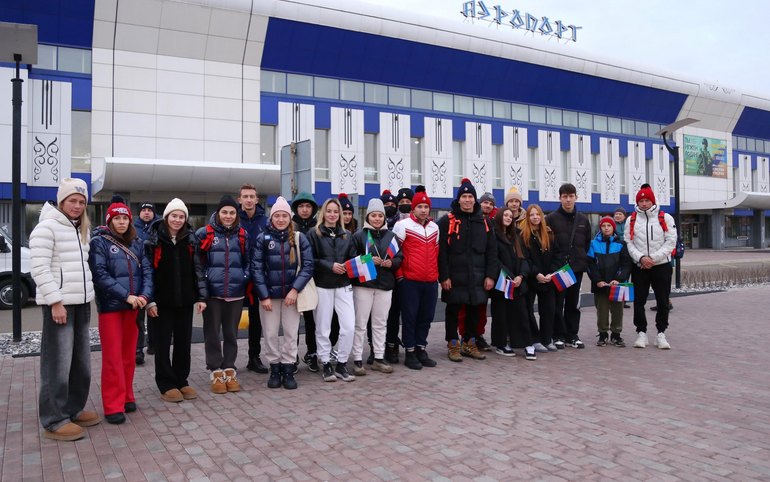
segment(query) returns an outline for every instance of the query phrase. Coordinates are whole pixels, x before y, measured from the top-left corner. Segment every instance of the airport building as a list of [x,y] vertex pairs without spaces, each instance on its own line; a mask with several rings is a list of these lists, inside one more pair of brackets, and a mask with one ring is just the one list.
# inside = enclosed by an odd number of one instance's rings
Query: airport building
[[[82,177],[89,183],[97,217],[116,192],[135,206],[146,199],[162,206],[174,196],[189,204],[193,223],[201,226],[223,193],[235,194],[243,182],[255,184],[268,207],[279,193],[291,199],[294,190],[311,190],[319,202],[344,191],[363,212],[369,199],[405,186],[425,185],[437,214],[448,208],[462,177],[470,178],[479,192],[492,191],[500,205],[508,188],[518,187],[526,204],[539,203],[547,212],[558,207],[558,185],[571,181],[578,189],[578,208],[594,220],[620,206],[630,210],[640,184],[650,183],[663,210],[674,213],[674,163],[657,131],[676,120],[693,118],[699,121],[675,132],[672,142],[679,146],[680,228],[688,248],[767,247],[770,224],[770,99],[686,78],[676,73],[638,68],[632,64],[574,55],[583,30],[558,12],[522,11],[489,2],[445,2],[449,17],[418,10],[401,11],[382,5],[344,0],[8,0],[0,8],[0,21],[38,25],[38,63],[23,66],[22,179],[26,233],[32,229],[41,203],[53,198],[61,177]],[[0,223],[11,221],[11,64],[0,64],[0,98],[6,99],[0,112],[0,154]]]

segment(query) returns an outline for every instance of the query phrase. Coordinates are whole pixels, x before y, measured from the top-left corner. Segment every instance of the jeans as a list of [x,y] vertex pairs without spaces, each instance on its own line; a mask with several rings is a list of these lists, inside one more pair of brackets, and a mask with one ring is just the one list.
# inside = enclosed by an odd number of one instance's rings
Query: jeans
[[41,424],[46,430],[55,431],[81,414],[87,402],[91,380],[89,327],[90,323],[90,304],[66,305],[67,319],[66,324],[58,325],[53,320],[51,306],[43,306],[43,324],[41,344],[40,373],[39,414]]

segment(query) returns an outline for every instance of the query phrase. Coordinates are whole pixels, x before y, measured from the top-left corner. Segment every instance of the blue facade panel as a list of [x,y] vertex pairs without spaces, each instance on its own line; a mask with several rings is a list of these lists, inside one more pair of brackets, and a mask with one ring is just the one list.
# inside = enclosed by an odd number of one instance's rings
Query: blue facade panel
[[744,136],[766,139],[770,139],[770,112],[752,107],[745,107],[732,133],[733,135]]
[[91,49],[92,43],[95,0],[4,0],[0,5],[0,21],[17,23],[38,24],[38,42],[40,43]]

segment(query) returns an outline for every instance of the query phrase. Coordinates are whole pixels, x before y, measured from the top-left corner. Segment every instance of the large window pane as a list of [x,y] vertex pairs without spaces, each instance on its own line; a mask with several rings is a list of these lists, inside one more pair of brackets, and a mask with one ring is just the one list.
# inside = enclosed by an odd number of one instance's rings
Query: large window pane
[[262,124],[260,127],[260,142],[261,156],[260,163],[267,164],[276,164],[276,149],[275,126]]
[[608,121],[606,116],[602,116],[597,115],[593,116],[594,124],[594,130],[601,131],[607,131],[608,129]]
[[528,150],[529,177],[528,186],[529,190],[538,190],[538,176],[537,163],[536,148],[530,147]]
[[624,118],[621,122],[621,127],[623,135],[624,134],[628,134],[633,135],[634,133],[634,121],[625,119]]
[[648,123],[648,133],[649,137],[653,137],[657,138],[656,132],[657,132],[661,129],[662,125],[654,123]]
[[320,98],[339,99],[339,82],[337,79],[333,79],[320,77],[315,77],[315,96]]
[[560,126],[562,125],[562,112],[560,109],[546,108],[547,116],[547,123],[551,125],[555,125]]
[[411,184],[414,185],[424,184],[423,179],[421,154],[422,150],[420,144],[422,140],[421,138],[410,138],[410,150],[411,164],[410,168],[411,174]]
[[511,117],[513,120],[517,120],[527,122],[529,121],[529,108],[527,105],[512,103],[511,106],[512,112]]
[[493,101],[493,116],[498,118],[507,119],[511,119],[511,107],[510,103],[506,102],[497,101]]
[[433,95],[431,92],[420,90],[411,90],[412,103],[412,107],[418,109],[433,110]]
[[616,133],[622,133],[622,123],[620,119],[616,118],[609,117],[608,120],[608,128],[609,132]]
[[740,137],[739,135],[738,140],[738,150],[746,150],[746,138],[744,137]]
[[314,147],[315,151],[315,176],[316,180],[329,180],[329,163],[328,140],[328,130],[320,129],[315,129],[315,143]]
[[479,116],[492,117],[493,113],[492,106],[492,100],[484,99],[474,98],[474,111],[475,115]]
[[642,122],[636,121],[635,124],[635,134],[638,136],[647,137],[648,133],[647,129],[648,127],[646,122]]
[[71,170],[74,172],[91,172],[91,112],[87,111],[72,111],[71,120],[72,145],[71,148]]
[[261,71],[260,87],[262,91],[266,92],[281,93],[286,93],[286,73],[267,71]]
[[360,82],[351,81],[345,80],[340,80],[340,87],[341,99],[344,100],[358,102],[364,102],[364,84]]
[[454,95],[454,113],[468,114],[473,115],[473,98],[464,96]]
[[756,151],[756,143],[755,139],[751,138],[748,138],[746,144],[746,149],[749,151]]
[[766,153],[770,153],[770,141],[764,141],[764,152]]
[[378,104],[387,104],[387,87],[383,85],[375,84],[369,84],[368,82],[365,86],[365,102],[369,103]]
[[464,176],[464,144],[460,141],[453,141],[452,175],[454,180],[453,185],[458,186],[460,182]]
[[534,106],[530,106],[529,110],[530,112],[530,122],[544,124],[546,123],[546,110],[544,107]]
[[563,125],[566,127],[579,127],[578,117],[578,113],[569,111],[563,111]]
[[38,60],[37,64],[33,64],[35,68],[51,70],[57,70],[57,47],[49,45],[38,44]]
[[410,107],[410,90],[408,89],[397,87],[389,87],[389,105],[403,107]]
[[59,47],[58,52],[58,70],[62,71],[91,74],[91,50],[69,48],[65,47]]
[[439,111],[452,112],[454,107],[454,100],[452,94],[433,93],[433,109]]
[[377,135],[368,133],[365,136],[365,182],[377,182],[378,178],[377,165],[378,161],[377,144]]
[[593,115],[584,113],[578,113],[578,124],[579,128],[593,130],[594,126],[593,125]]
[[294,74],[287,74],[287,94],[306,96],[310,98],[313,94],[313,77],[309,76]]

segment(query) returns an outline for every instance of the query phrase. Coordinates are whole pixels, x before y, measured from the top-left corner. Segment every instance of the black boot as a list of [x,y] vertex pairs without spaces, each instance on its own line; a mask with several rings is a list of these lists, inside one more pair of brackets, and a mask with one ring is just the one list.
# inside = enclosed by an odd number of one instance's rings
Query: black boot
[[391,344],[386,344],[386,349],[385,358],[389,363],[394,364],[399,364],[399,348],[398,344]]
[[369,345],[370,351],[369,355],[366,361],[366,362],[368,365],[372,365],[374,362],[374,354],[373,345],[370,343]]
[[268,373],[268,369],[262,363],[259,357],[254,358],[250,359],[247,365],[247,369],[254,372],[264,374]]
[[268,388],[279,388],[281,387],[283,367],[281,364],[270,364],[270,376],[267,385]]
[[415,370],[419,370],[423,367],[422,363],[418,360],[416,352],[407,350],[405,353],[405,359],[404,363],[407,368]]
[[417,346],[415,350],[416,356],[418,360],[423,366],[428,367],[435,367],[437,364],[437,362],[429,358],[429,357],[424,347]]
[[282,384],[285,389],[296,389],[298,385],[294,377],[294,372],[295,372],[293,364],[282,364]]

